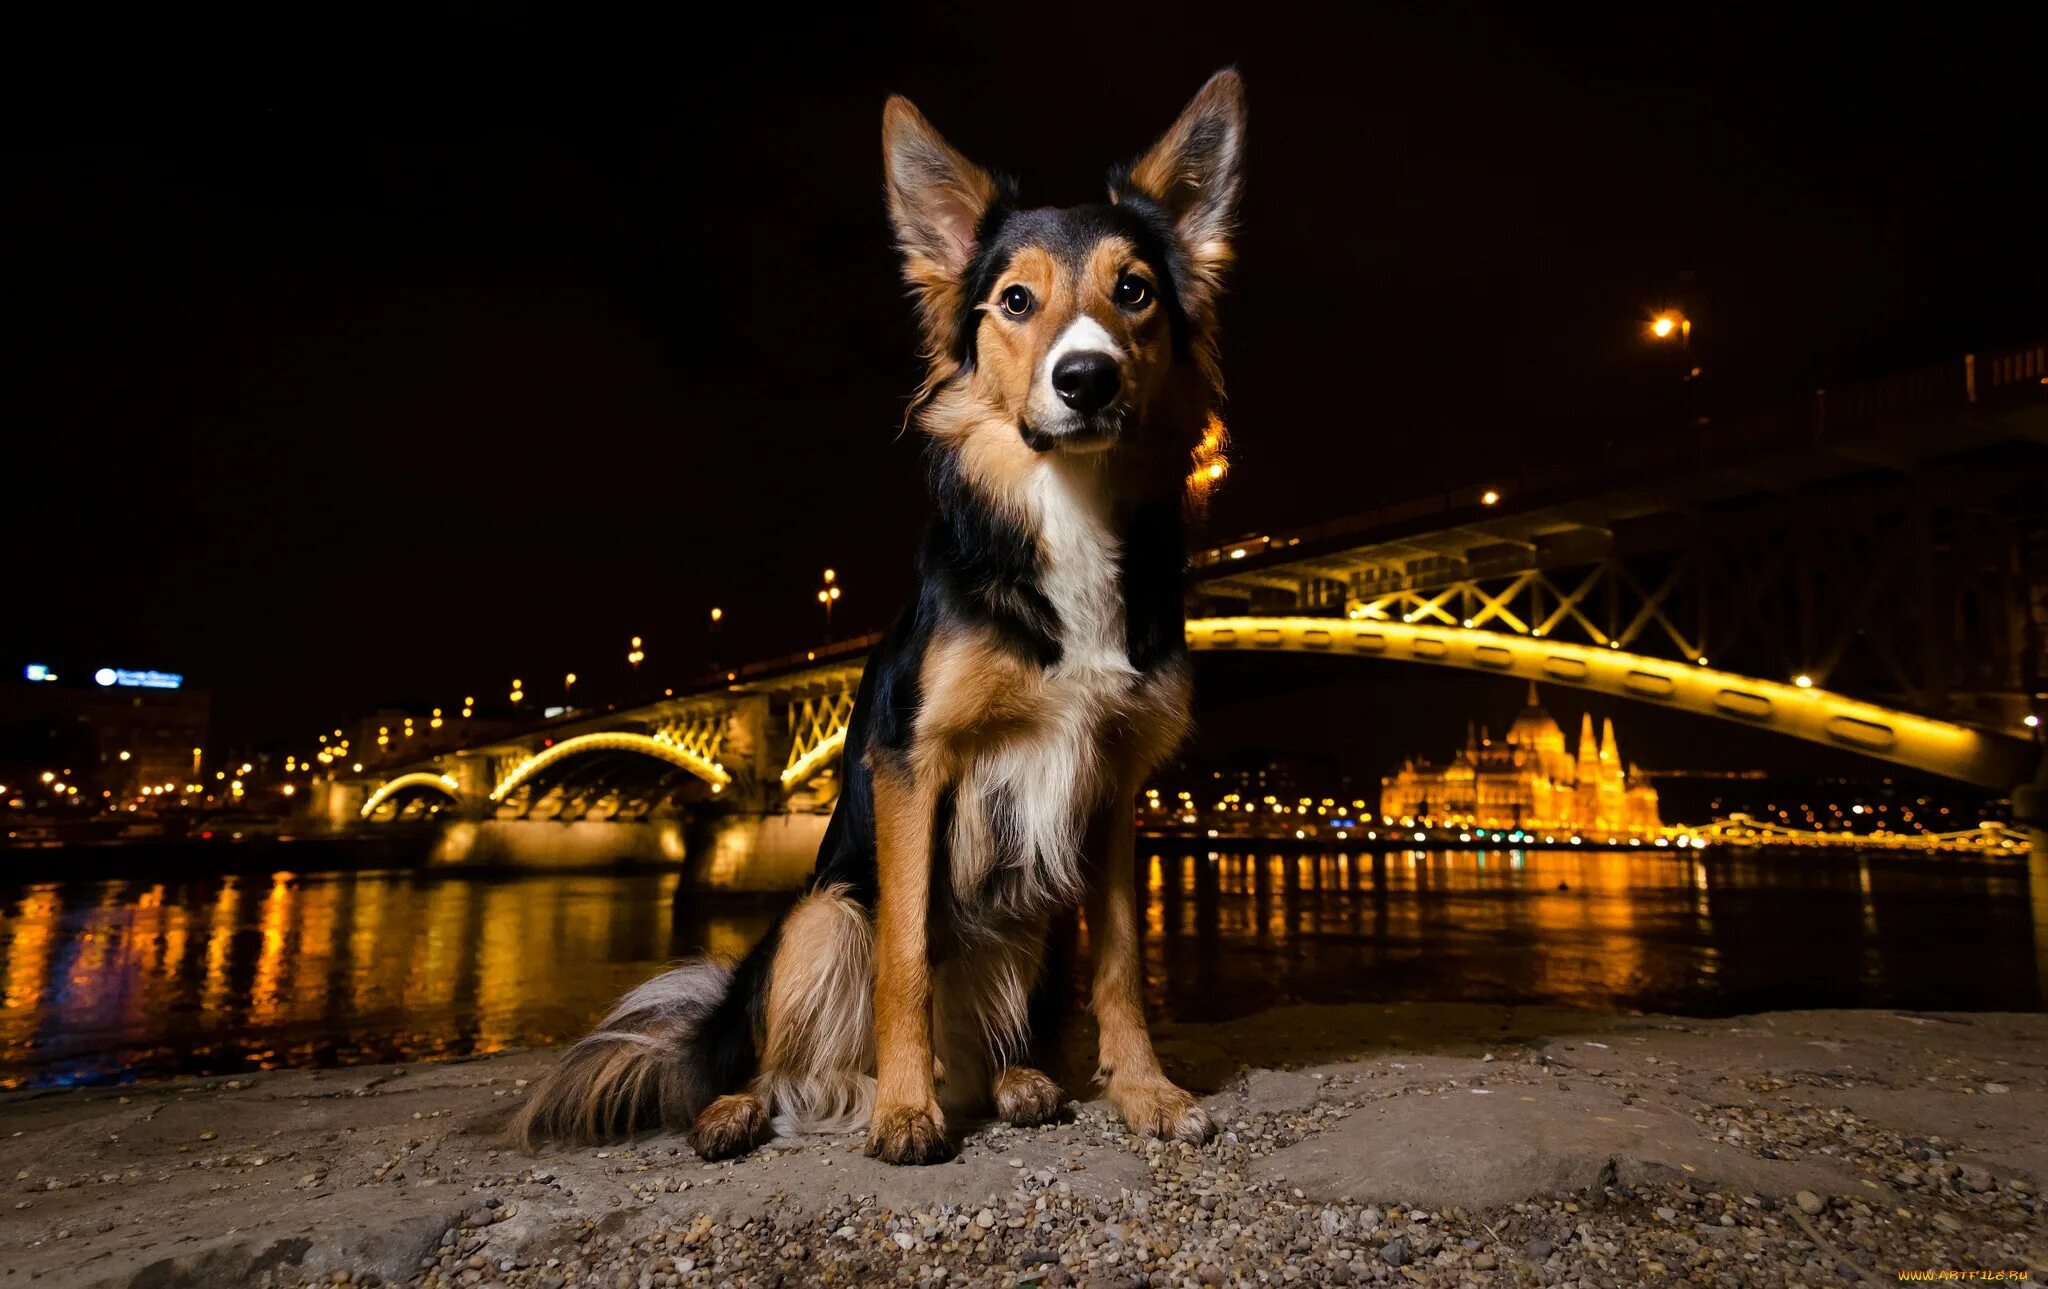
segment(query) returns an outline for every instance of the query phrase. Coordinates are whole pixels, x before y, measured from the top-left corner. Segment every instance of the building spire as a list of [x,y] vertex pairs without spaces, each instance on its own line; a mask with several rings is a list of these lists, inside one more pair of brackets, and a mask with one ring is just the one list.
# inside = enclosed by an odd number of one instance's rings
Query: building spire
[[1620,758],[1617,739],[1612,719],[1608,718],[1603,721],[1601,745],[1599,756],[1603,763],[1620,764]]
[[1529,708],[1539,708],[1541,704],[1539,698],[1536,682],[1532,679],[1528,685],[1526,705]]
[[1598,760],[1598,745],[1595,735],[1592,716],[1589,712],[1582,715],[1582,726],[1576,754],[1579,762],[1584,765]]

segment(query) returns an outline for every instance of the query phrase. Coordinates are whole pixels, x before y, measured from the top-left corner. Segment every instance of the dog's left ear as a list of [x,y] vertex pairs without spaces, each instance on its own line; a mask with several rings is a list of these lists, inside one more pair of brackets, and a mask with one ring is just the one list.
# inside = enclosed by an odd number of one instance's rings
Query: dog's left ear
[[1214,74],[1166,133],[1140,160],[1111,176],[1112,201],[1134,191],[1159,204],[1169,215],[1194,280],[1182,286],[1183,301],[1193,313],[1209,306],[1221,291],[1223,273],[1232,260],[1231,236],[1234,231],[1241,181],[1246,111],[1242,79],[1233,67]]

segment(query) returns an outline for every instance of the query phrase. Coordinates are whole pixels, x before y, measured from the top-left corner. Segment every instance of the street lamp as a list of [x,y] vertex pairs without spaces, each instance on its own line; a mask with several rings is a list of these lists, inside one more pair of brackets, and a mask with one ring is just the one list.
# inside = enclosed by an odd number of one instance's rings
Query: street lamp
[[642,637],[636,635],[631,638],[627,660],[636,672],[638,667],[645,657],[642,645]]
[[575,672],[568,672],[565,677],[564,693],[566,706],[570,705],[573,693],[573,687],[578,678]]
[[836,571],[827,567],[823,572],[824,585],[817,593],[817,599],[824,606],[826,639],[829,643],[831,636],[832,607],[841,596],[841,590],[836,581]]
[[515,707],[524,701],[523,681],[516,677],[512,682],[510,701]]
[[1675,310],[1666,310],[1653,316],[1648,325],[1649,334],[1657,340],[1666,340],[1676,335],[1683,345],[1689,346],[1692,323],[1689,317]]

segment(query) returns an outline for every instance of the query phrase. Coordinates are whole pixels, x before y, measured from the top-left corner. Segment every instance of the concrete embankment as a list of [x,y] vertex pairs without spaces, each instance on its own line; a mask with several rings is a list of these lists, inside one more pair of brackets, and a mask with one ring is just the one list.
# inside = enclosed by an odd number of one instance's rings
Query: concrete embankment
[[503,1120],[550,1057],[530,1051],[445,1064],[189,1080],[123,1089],[17,1093],[0,1100],[0,1164],[13,1187],[0,1216],[0,1285],[109,1286],[367,1284],[642,1287],[727,1284],[1204,1285],[1224,1283],[1815,1284],[1894,1279],[1901,1270],[2048,1270],[2048,1227],[2037,1185],[2048,1172],[2048,1016],[1877,1012],[1784,1013],[1713,1021],[1477,1006],[1287,1007],[1230,1024],[1162,1029],[1161,1053],[1176,1076],[1204,1092],[1223,1134],[1205,1149],[1134,1141],[1100,1101],[1077,1102],[1068,1121],[1032,1131],[968,1124],[958,1160],[924,1169],[891,1169],[864,1158],[854,1137],[779,1142],[743,1161],[705,1166],[675,1137],[522,1156],[499,1140]]

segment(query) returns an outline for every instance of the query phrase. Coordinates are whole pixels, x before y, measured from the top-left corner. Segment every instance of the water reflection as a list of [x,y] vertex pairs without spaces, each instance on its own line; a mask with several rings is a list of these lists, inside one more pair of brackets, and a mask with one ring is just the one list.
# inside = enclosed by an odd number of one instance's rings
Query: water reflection
[[1716,1015],[1794,1007],[1901,1007],[2033,1010],[2043,1005],[2025,867],[2017,865],[1840,856],[1678,858],[1622,852],[1405,852],[1379,855],[1152,853],[1148,984],[1156,1002],[1183,1019],[1219,1019],[1280,1002],[1411,999],[1545,1002]]
[[761,904],[676,905],[674,874],[541,875],[500,879],[432,879],[408,871],[300,875],[284,871],[267,877],[230,876],[165,883],[36,884],[0,892],[0,978],[7,982],[0,1017],[0,1087],[106,1081],[125,1077],[441,1057],[561,1041],[586,1027],[596,1010],[665,961],[701,951],[737,953],[764,930],[774,910]]
[[[1183,1019],[1220,1019],[1280,1002],[1409,999],[1546,1002],[1710,1014],[1815,1005],[2031,1009],[2042,1007],[2027,870],[2016,865],[1843,856],[1681,858],[1610,852],[1160,853],[1141,857],[1149,872],[1147,990],[1153,1008]],[[53,1085],[172,1074],[442,1057],[561,1041],[581,1031],[613,998],[670,959],[702,951],[737,956],[767,927],[773,905],[678,896],[673,874],[439,876],[409,870],[0,886],[0,1086]]]

